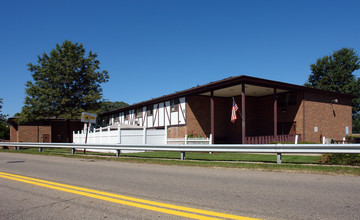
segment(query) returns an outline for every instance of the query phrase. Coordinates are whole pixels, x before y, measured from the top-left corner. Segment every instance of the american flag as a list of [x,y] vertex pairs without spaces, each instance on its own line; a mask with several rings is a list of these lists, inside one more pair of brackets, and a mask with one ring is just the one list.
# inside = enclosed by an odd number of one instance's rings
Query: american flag
[[231,116],[231,122],[234,123],[235,123],[236,118],[237,120],[236,112],[238,109],[238,107],[233,97],[232,113]]

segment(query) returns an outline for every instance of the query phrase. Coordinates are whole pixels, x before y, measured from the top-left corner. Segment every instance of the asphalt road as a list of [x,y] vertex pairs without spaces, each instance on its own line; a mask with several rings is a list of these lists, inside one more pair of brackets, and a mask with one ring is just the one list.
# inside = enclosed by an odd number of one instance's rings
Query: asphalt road
[[[185,167],[127,163],[97,160],[74,159],[68,158],[6,153],[0,153],[0,172],[14,174],[76,186],[126,196],[169,204],[260,219],[360,219],[360,177],[305,174],[293,173],[250,171],[238,169]],[[0,219],[187,219],[178,216],[98,199],[76,194],[0,177]]]

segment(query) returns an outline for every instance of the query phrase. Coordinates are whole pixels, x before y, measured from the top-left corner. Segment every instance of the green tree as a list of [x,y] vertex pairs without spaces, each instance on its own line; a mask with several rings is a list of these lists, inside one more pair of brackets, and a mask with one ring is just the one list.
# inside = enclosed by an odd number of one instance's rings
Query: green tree
[[118,109],[123,108],[129,106],[127,103],[120,101],[114,101],[116,102],[108,101],[102,101],[101,103],[101,107],[99,112],[97,113],[102,113]]
[[99,67],[100,63],[97,59],[97,54],[90,51],[86,57],[86,52],[82,44],[74,43],[70,41],[64,41],[61,45],[57,44],[55,49],[51,50],[49,55],[45,53],[38,57],[37,64],[35,65],[31,63],[28,64],[28,70],[32,73],[33,81],[26,82],[26,96],[19,123],[23,122],[32,121],[48,117],[71,119],[79,118],[82,111],[95,111],[99,109],[102,96],[102,89],[100,84],[108,81],[109,76],[107,71],[99,71]]
[[359,57],[353,49],[349,48],[343,48],[339,50],[334,51],[332,55],[327,56],[317,59],[316,63],[310,65],[311,73],[305,85],[306,86],[325,90],[353,95],[357,97],[353,101],[353,131],[360,131],[360,113],[360,78],[357,78],[354,73],[356,70],[360,69],[360,64]]
[[7,119],[6,119],[8,115],[5,115],[1,113],[2,111],[3,102],[2,100],[4,99],[0,98],[0,139],[2,139],[9,140],[10,136],[10,132],[9,127],[7,123]]

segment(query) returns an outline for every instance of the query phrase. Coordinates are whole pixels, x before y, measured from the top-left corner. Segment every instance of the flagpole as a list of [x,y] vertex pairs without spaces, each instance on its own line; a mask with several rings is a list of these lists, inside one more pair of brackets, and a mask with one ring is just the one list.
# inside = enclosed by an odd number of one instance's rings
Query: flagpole
[[[241,119],[242,119],[242,115],[240,111],[237,110],[236,112],[238,112]],[[234,97],[232,97],[233,101],[233,103],[234,101],[237,106],[238,106],[236,102]]]
[[[239,113],[241,120],[243,118],[241,112],[240,111],[236,111]],[[233,98],[234,98],[234,97],[233,96]],[[235,102],[236,104],[236,101]]]

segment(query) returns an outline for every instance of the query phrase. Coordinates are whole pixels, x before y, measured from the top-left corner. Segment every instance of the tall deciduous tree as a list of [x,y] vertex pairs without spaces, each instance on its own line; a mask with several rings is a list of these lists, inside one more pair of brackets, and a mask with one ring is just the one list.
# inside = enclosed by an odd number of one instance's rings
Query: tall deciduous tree
[[1,113],[2,111],[2,107],[3,103],[2,100],[4,99],[0,98],[0,139],[4,139],[8,140],[9,139],[9,135],[10,131],[9,132],[9,127],[6,120],[7,115],[5,115]]
[[74,43],[70,41],[64,41],[61,45],[57,44],[55,49],[51,50],[49,55],[45,53],[38,57],[37,64],[28,63],[28,70],[32,73],[33,81],[26,82],[26,94],[24,106],[21,113],[20,122],[37,120],[48,117],[53,117],[69,119],[79,118],[82,111],[96,111],[100,106],[100,101],[102,98],[102,92],[101,83],[108,82],[109,76],[107,71],[99,71],[99,67],[100,63],[97,59],[97,54],[90,51],[86,57],[86,52],[82,44]]
[[122,108],[129,106],[127,103],[120,101],[114,101],[116,102],[108,101],[102,101],[101,103],[101,107],[99,113],[103,113],[104,112],[116,110]]
[[0,98],[0,120],[4,119],[6,116],[1,113],[2,111],[3,100],[4,99]]
[[311,73],[305,85],[306,86],[336,92],[355,95],[357,98],[353,100],[353,130],[360,131],[360,122],[359,124],[360,116],[360,78],[358,78],[354,75],[354,71],[360,69],[360,64],[359,57],[353,49],[349,48],[342,48],[341,50],[334,51],[332,55],[327,56],[317,59],[316,63],[310,65]]

